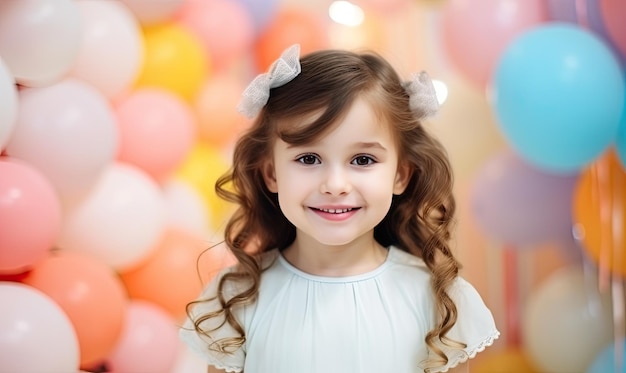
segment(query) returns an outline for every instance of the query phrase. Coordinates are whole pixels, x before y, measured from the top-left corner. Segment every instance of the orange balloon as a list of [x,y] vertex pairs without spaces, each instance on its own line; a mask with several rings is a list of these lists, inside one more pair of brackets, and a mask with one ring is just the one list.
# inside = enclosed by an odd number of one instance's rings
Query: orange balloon
[[40,290],[52,298],[65,312],[71,321],[76,331],[80,348],[80,364],[82,368],[101,362],[114,348],[121,333],[128,303],[128,299],[122,283],[112,268],[103,263],[84,255],[73,252],[59,251],[36,266],[22,282]]
[[234,141],[244,129],[250,125],[250,121],[236,110],[242,94],[245,88],[240,80],[224,74],[214,76],[207,80],[204,84],[196,98],[194,107],[198,118],[198,133],[200,140],[206,141],[212,145],[219,148],[225,147]]
[[137,267],[124,272],[120,274],[131,298],[148,301],[160,306],[176,319],[182,319],[186,314],[186,304],[198,297],[203,286],[209,282],[222,268],[234,264],[234,257],[222,246],[216,246],[207,250],[212,244],[189,233],[174,229],[168,229],[151,256],[144,262]]
[[258,68],[262,71],[266,71],[269,67],[281,54],[286,48],[296,43],[300,44],[302,55],[321,49],[325,49],[328,45],[327,31],[323,22],[320,18],[311,13],[308,13],[301,9],[287,8],[282,8],[277,13],[272,21],[258,38],[256,46],[256,53]]
[[[599,266],[626,278],[626,220],[623,215],[626,210],[626,174],[613,150],[611,150],[582,172],[577,183],[574,195],[573,217],[576,233],[580,236],[583,246],[589,257],[593,259]],[[614,219],[620,217],[619,226],[615,226]]]
[[509,348],[495,353],[491,352],[477,360],[476,364],[471,364],[471,371],[474,373],[536,373],[538,372],[532,364],[526,354],[521,350],[513,348]]

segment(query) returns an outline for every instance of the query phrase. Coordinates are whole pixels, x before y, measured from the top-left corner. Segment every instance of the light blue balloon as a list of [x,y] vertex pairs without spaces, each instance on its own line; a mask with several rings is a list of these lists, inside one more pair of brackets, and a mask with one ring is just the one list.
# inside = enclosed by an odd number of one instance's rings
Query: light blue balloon
[[620,369],[616,368],[618,367],[616,359],[617,357],[615,353],[615,345],[611,344],[600,352],[588,369],[586,373],[626,373],[626,340],[623,341],[622,362]]
[[604,41],[590,32],[571,24],[554,22],[533,28],[517,37],[507,46],[496,66],[493,83],[493,104],[502,131],[513,148],[525,159],[539,168],[558,173],[572,173],[581,169],[600,155],[615,141],[624,101],[624,80],[618,59]]

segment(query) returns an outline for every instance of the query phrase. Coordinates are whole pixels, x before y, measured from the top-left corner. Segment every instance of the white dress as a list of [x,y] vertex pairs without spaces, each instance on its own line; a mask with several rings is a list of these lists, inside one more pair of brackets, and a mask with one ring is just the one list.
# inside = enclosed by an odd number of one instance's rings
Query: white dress
[[[218,353],[208,349],[209,340],[195,332],[189,318],[180,332],[181,339],[210,364],[230,372],[261,373],[339,373],[424,372],[421,363],[430,355],[423,338],[433,327],[435,318],[434,301],[430,283],[430,273],[422,260],[395,247],[390,247],[386,261],[379,267],[367,273],[345,277],[324,277],[307,274],[290,265],[276,249],[265,254],[270,266],[262,275],[258,301],[236,312],[236,316],[246,333],[246,343],[233,354]],[[462,278],[458,278],[449,292],[458,307],[458,320],[448,337],[468,344],[464,351],[444,348],[449,358],[448,365],[431,370],[442,373],[473,356],[494,342],[499,336],[491,313],[473,287]],[[220,308],[216,300],[192,308],[192,319],[213,310]],[[227,323],[211,336],[215,339],[237,335]],[[214,279],[203,292],[201,298],[205,299],[215,295],[217,283]],[[203,325],[216,325],[222,320],[213,320]]]

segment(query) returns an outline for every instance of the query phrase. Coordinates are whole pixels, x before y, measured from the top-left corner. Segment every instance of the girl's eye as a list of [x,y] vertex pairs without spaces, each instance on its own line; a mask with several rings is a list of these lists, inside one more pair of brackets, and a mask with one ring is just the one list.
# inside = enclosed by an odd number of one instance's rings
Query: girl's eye
[[316,155],[311,154],[307,154],[295,159],[299,162],[303,164],[310,165],[317,164],[321,163],[319,159]]
[[351,163],[358,166],[365,166],[370,165],[376,163],[376,162],[372,157],[364,155],[360,156],[355,157]]

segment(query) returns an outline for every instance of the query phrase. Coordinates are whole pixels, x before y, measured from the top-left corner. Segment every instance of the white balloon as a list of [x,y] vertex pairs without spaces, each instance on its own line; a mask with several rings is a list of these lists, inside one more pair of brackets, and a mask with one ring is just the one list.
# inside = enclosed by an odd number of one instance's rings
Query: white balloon
[[11,73],[1,57],[0,60],[0,101],[2,104],[2,110],[0,110],[0,151],[4,148],[8,141],[12,133],[17,121],[18,105],[18,95],[15,81]]
[[39,169],[53,184],[64,203],[82,194],[93,185],[99,175],[114,159],[117,150],[119,134],[115,116],[106,98],[93,87],[79,80],[69,78],[53,85],[39,88],[27,88],[20,90],[18,97],[20,102],[16,126],[6,148],[8,154],[28,162]]
[[18,83],[31,87],[48,85],[62,78],[70,70],[78,55],[82,28],[80,15],[75,2],[71,0],[19,0],[17,1],[0,1],[0,53]]
[[79,342],[73,325],[60,306],[45,294],[34,288],[20,283],[0,282],[0,372],[76,372],[79,368]]
[[166,217],[166,209],[163,194],[155,181],[137,167],[117,162],[107,168],[87,197],[68,211],[64,219],[58,246],[66,250],[73,250],[91,255],[118,270],[128,269],[148,256],[156,246],[165,229]]
[[76,3],[82,15],[83,23],[82,42],[79,55],[69,75],[86,81],[98,89],[107,97],[113,98],[128,89],[136,78],[142,65],[143,55],[143,42],[139,23],[131,11],[122,2],[106,0],[77,1]]
[[190,185],[182,181],[176,179],[172,179],[163,184],[163,191],[165,196],[167,207],[168,225],[184,230],[200,237],[211,237],[209,215],[201,195]]
[[540,371],[559,373],[581,372],[585,370],[602,349],[612,341],[613,331],[610,292],[599,293],[595,274],[589,274],[585,277],[580,269],[571,267],[559,270],[550,277],[529,297],[522,324],[525,349]]

